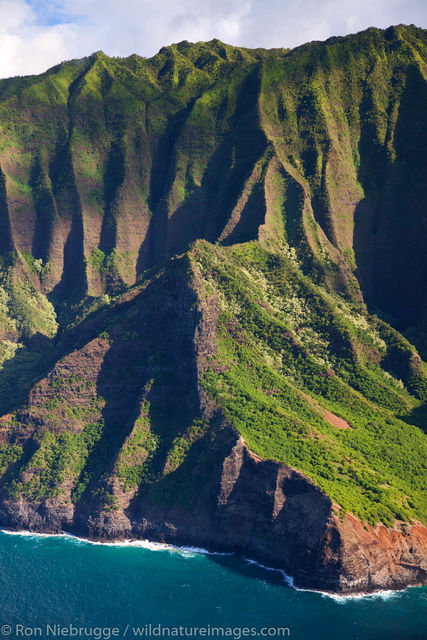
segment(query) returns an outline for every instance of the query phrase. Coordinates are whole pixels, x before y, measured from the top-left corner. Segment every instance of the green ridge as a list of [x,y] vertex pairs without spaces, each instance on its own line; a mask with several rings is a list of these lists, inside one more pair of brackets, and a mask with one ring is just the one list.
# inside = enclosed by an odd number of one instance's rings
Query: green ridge
[[[255,454],[286,463],[304,472],[342,508],[371,523],[427,518],[425,511],[425,444],[427,388],[426,191],[427,31],[403,25],[305,44],[295,49],[249,50],[218,42],[173,44],[152,57],[110,58],[101,52],[57,66],[38,76],[0,80],[0,325],[0,410],[9,447],[0,449],[1,495],[37,501],[60,496],[79,504],[96,501],[107,510],[116,510],[121,495],[142,496],[153,501],[166,501],[175,482],[183,483],[182,504],[197,493],[187,469],[207,454],[216,426],[202,415],[194,371],[192,323],[198,307],[218,308],[219,318],[213,317],[219,354],[211,356],[198,382],[225,422],[239,431]],[[63,359],[86,348],[96,338],[103,349],[95,379],[86,371],[55,377]]]

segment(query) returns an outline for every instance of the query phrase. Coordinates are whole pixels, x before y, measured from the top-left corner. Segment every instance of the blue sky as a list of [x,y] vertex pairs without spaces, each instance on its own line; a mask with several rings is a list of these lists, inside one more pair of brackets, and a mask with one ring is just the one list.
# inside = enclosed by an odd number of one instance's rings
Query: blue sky
[[64,2],[53,0],[52,1],[40,0],[27,0],[27,4],[32,8],[37,24],[45,26],[53,26],[57,24],[65,23],[75,20],[74,16],[67,14],[64,10]]
[[162,46],[185,39],[190,41],[207,40],[216,37],[228,43],[250,47],[293,47],[313,39],[325,39],[332,35],[343,35],[373,26],[382,27],[402,23],[427,27],[427,0],[102,0],[0,0],[0,77],[38,73],[63,60],[87,55],[99,49],[110,55],[127,56],[134,52],[144,56],[152,56]]

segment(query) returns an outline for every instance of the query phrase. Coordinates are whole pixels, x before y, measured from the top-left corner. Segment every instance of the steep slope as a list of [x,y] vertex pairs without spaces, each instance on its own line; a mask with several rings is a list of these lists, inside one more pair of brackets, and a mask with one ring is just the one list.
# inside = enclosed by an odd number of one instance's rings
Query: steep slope
[[346,592],[423,583],[426,578],[425,443],[427,384],[424,356],[426,311],[426,32],[415,27],[399,26],[311,44],[292,50],[242,50],[218,42],[172,45],[153,58],[110,59],[101,52],[80,61],[66,62],[40,76],[0,81],[0,275],[0,522],[7,526],[53,531],[65,529],[100,538],[135,536],[237,550],[287,570],[299,585]]
[[[100,295],[124,283],[132,284],[145,268],[161,263],[169,256],[182,251],[197,237],[229,243],[255,239],[266,221],[269,234],[311,254],[312,268],[328,273],[338,287],[356,295],[357,279],[369,304],[387,313],[403,328],[425,319],[426,258],[422,243],[426,235],[425,190],[426,36],[424,30],[401,26],[382,31],[373,28],[358,35],[305,45],[294,50],[251,51],[230,47],[217,41],[192,45],[185,42],[161,50],[154,58],[109,59],[101,52],[80,61],[64,63],[38,77],[5,80],[0,83],[1,167],[4,175],[0,208],[6,231],[2,240],[2,252],[14,250],[42,261],[37,276],[44,291],[65,298],[73,292]],[[285,216],[285,229],[275,218]]]
[[[1,418],[1,521],[9,526],[47,531],[69,530],[99,538],[136,536],[238,550],[288,570],[299,585],[347,591],[417,584],[425,579],[426,528],[416,522],[426,519],[422,472],[426,448],[421,430],[405,422],[419,403],[381,366],[397,346],[377,319],[359,315],[304,277],[292,259],[270,254],[254,243],[224,249],[199,241],[192,250],[86,319],[59,339],[50,358],[55,364],[33,387],[24,405]],[[407,359],[416,352],[407,345]]]

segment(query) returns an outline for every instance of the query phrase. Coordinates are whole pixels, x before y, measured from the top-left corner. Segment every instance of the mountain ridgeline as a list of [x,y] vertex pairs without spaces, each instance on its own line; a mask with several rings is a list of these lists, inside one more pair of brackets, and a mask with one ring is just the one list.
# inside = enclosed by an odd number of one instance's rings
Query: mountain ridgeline
[[152,58],[109,58],[100,51],[85,59],[64,62],[41,75],[0,80],[0,522],[6,526],[47,531],[71,530],[96,538],[141,537],[241,551],[290,572],[299,585],[345,592],[419,584],[426,581],[425,434],[427,423],[427,31],[402,25],[303,45],[295,49],[249,50],[220,43],[181,43],[163,48]]
[[0,85],[2,196],[2,251],[15,250],[41,260],[41,289],[59,299],[75,294],[97,296],[121,284],[133,284],[145,270],[186,249],[197,237],[226,245],[260,238],[284,241],[308,253],[318,271],[336,273],[337,286],[354,292],[358,281],[368,302],[408,327],[425,318],[426,238],[425,198],[427,89],[425,78],[425,31],[409,27],[392,27],[385,32],[373,29],[358,35],[305,45],[294,50],[242,50],[216,42],[193,44],[185,42],[163,49],[153,58],[110,59],[101,52],[85,59],[64,63],[40,76],[3,80]]

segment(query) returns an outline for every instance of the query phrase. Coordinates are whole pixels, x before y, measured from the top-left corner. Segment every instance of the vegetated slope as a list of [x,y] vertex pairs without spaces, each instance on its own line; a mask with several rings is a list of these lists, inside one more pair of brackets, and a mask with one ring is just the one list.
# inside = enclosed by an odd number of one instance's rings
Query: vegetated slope
[[[131,535],[236,548],[288,569],[301,584],[346,591],[419,583],[424,580],[425,527],[395,522],[427,521],[423,497],[427,384],[424,364],[412,342],[425,354],[426,290],[426,33],[414,27],[399,26],[311,44],[292,50],[241,50],[217,42],[173,45],[152,58],[109,59],[103,54],[62,64],[40,76],[0,81],[0,214],[2,221],[0,311],[0,422],[1,520],[8,525],[53,530],[66,528],[101,537]],[[372,529],[378,521],[396,529]]]
[[37,260],[38,277],[44,292],[67,298],[73,290],[98,296],[123,282],[132,284],[145,268],[162,263],[168,256],[184,251],[196,237],[230,244],[257,238],[260,225],[275,226],[276,214],[284,213],[285,229],[276,233],[302,252],[314,253],[324,269],[335,272],[343,290],[358,288],[351,274],[355,270],[368,302],[400,321],[401,326],[416,325],[425,315],[426,258],[423,243],[426,234],[425,193],[426,34],[420,28],[399,26],[306,45],[293,50],[248,50],[233,48],[216,41],[194,45],[184,42],[161,50],[154,58],[111,59],[100,52],[80,61],[66,62],[39,76],[6,80],[0,82],[1,166],[4,177],[0,207],[5,230],[1,251],[17,250],[23,258],[30,255]]
[[10,526],[47,531],[65,530],[102,538],[135,536],[239,550],[288,570],[300,585],[346,591],[402,586],[424,580],[425,526],[398,525],[389,533],[360,523],[426,520],[423,492],[424,437],[420,429],[405,422],[420,403],[379,364],[389,355],[406,349],[408,359],[414,355],[413,348],[378,319],[361,315],[341,299],[303,276],[294,257],[266,252],[256,242],[233,247],[217,247],[200,240],[186,255],[171,260],[165,269],[153,272],[111,304],[106,304],[59,338],[50,353],[51,369],[41,373],[23,405],[0,419],[1,520]]

